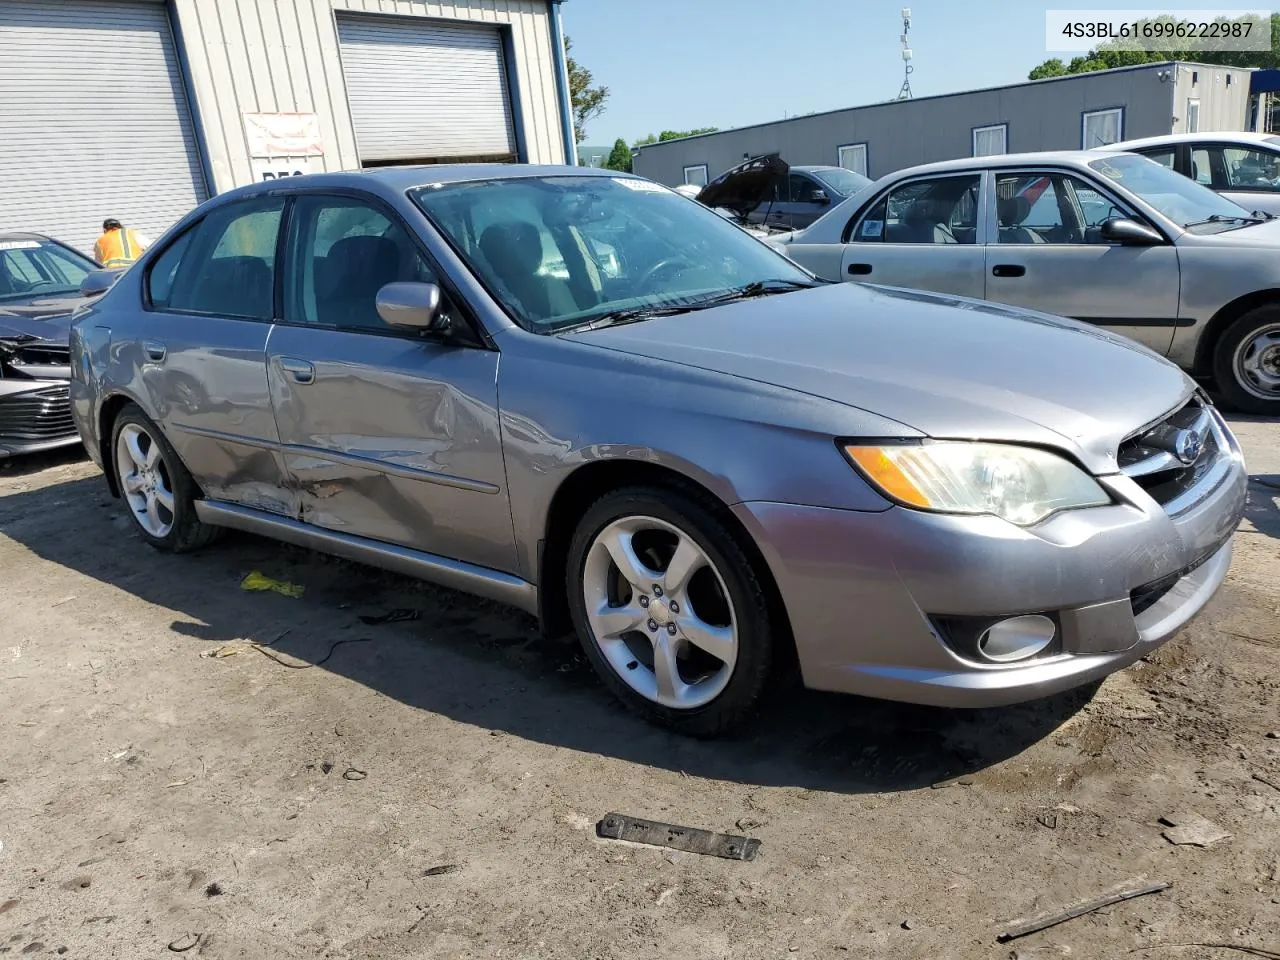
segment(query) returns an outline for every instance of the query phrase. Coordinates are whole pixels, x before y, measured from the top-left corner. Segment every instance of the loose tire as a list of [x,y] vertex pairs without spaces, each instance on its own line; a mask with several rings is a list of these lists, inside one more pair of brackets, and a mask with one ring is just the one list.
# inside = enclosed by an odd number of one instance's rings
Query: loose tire
[[606,494],[589,507],[577,526],[570,545],[566,580],[571,614],[584,651],[606,686],[634,711],[649,720],[690,736],[709,737],[727,732],[751,714],[771,674],[774,640],[769,604],[752,562],[735,536],[710,505],[689,494],[662,488],[633,486]]
[[1213,372],[1218,389],[1229,404],[1242,412],[1273,416],[1280,415],[1280,306],[1270,305],[1257,308],[1242,315],[1226,329],[1216,345]]
[[136,404],[130,403],[121,410],[112,427],[112,465],[122,500],[135,528],[153,548],[177,554],[192,551],[209,544],[219,533],[219,529],[200,523],[194,507],[197,491],[195,483],[164,435]]

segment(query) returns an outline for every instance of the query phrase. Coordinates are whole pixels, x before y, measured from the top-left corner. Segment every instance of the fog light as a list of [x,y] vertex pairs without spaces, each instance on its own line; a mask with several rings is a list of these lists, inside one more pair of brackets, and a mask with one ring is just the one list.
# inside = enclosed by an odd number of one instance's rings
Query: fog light
[[981,655],[991,661],[1005,663],[1026,659],[1040,652],[1053,640],[1056,630],[1053,620],[1042,615],[1025,615],[1002,620],[988,627],[978,639],[977,648]]

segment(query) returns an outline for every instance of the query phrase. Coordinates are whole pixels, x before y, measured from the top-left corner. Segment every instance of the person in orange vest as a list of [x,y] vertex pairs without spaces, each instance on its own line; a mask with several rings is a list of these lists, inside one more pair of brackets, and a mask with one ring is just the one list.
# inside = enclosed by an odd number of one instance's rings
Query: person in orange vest
[[123,226],[120,221],[114,218],[108,218],[103,223],[103,233],[95,244],[95,258],[101,266],[106,268],[127,266],[135,261],[150,244],[149,238],[143,237],[131,228]]

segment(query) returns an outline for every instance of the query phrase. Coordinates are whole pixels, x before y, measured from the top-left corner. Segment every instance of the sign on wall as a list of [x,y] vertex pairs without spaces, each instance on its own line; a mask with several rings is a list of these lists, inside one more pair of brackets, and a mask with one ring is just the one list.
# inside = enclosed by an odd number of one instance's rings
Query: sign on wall
[[324,172],[323,158],[314,157],[287,157],[267,158],[255,157],[250,159],[253,179],[257,182],[307,174]]
[[324,151],[317,114],[312,113],[244,113],[243,120],[249,155],[256,158],[295,157],[322,156]]

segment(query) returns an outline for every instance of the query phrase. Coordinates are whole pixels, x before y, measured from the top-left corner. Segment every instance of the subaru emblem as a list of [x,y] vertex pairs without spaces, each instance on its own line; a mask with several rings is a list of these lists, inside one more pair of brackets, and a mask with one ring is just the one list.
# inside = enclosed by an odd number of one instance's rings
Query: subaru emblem
[[1181,463],[1189,465],[1194,463],[1200,456],[1203,450],[1203,439],[1198,431],[1191,429],[1179,431],[1175,441],[1175,454]]

